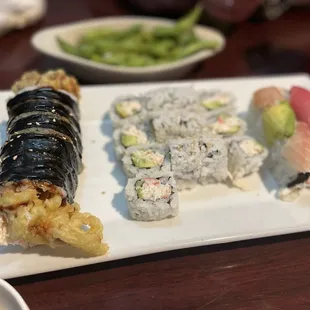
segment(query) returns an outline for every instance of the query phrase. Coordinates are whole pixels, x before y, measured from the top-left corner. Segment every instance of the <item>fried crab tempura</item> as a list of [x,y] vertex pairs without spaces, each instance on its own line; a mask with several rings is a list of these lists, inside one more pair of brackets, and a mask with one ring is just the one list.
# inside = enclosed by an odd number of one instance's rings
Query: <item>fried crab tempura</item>
[[77,81],[74,77],[67,75],[64,70],[58,69],[60,70],[52,70],[42,74],[38,73],[40,72],[34,71],[27,72],[17,81],[16,81],[12,87],[13,92],[17,93],[24,89],[28,87],[38,86],[43,87],[51,87],[57,90],[63,90],[68,92],[75,96],[79,101],[80,97],[80,88]]
[[[102,243],[103,237],[103,226],[99,219],[88,213],[81,213],[79,205],[75,203],[71,205],[65,201],[60,194],[53,190],[49,191],[47,185],[36,189],[34,184],[27,180],[27,185],[21,184],[18,186],[10,184],[1,188],[0,201],[0,215],[2,215],[5,222],[5,229],[8,236],[9,236],[8,243],[19,244],[23,246],[43,245],[47,245],[53,248],[57,246],[60,241],[82,250],[90,256],[98,256],[103,255],[108,251],[108,246]],[[46,189],[45,193],[42,188]],[[24,186],[28,186],[27,190]]]

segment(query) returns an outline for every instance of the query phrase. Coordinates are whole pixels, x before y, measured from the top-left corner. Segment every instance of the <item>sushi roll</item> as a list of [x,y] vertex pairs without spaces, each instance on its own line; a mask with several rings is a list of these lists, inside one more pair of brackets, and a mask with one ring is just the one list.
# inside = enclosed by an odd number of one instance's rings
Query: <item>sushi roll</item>
[[228,168],[227,147],[225,142],[222,138],[204,137],[199,137],[195,139],[179,139],[170,141],[169,145],[171,161],[171,169],[176,179],[177,185],[179,190],[191,189],[197,186],[198,184],[203,185],[214,183],[222,182],[226,180],[228,176]]
[[201,160],[199,144],[197,139],[177,139],[169,141],[169,149],[171,160],[171,169],[176,179],[182,179],[182,178],[190,180],[198,179],[199,173],[197,171],[201,164]]
[[195,89],[191,87],[161,87],[150,91],[144,94],[146,98],[146,108],[149,112],[151,118],[155,118],[160,116],[164,113],[174,110],[179,111],[192,107],[198,103],[198,95]]
[[201,163],[200,149],[199,147],[198,140],[194,139],[177,139],[169,141],[169,149],[171,161],[171,169],[177,183],[178,189],[179,190],[191,189],[198,185],[198,181],[200,174],[199,167],[200,169]]
[[[92,257],[105,254],[108,247],[102,243],[103,237],[103,226],[99,219],[87,213],[81,213],[79,206],[74,200],[78,182],[78,175],[82,167],[82,154],[81,133],[79,125],[79,108],[78,101],[73,99],[79,97],[79,88],[75,79],[66,75],[51,72],[42,75],[39,79],[44,81],[34,85],[30,88],[30,77],[24,81],[22,79],[16,83],[18,94],[7,103],[9,118],[7,132],[8,137],[0,153],[0,208],[2,220],[5,224],[6,240],[2,243],[11,244],[18,244],[24,246],[47,245],[53,248],[59,244],[67,244],[80,249]],[[27,88],[21,89],[23,82]],[[72,89],[72,95],[66,95]]]
[[155,143],[153,132],[150,124],[146,122],[141,124],[133,125],[135,124],[127,124],[119,128],[114,131],[113,136],[114,143],[116,156],[118,160],[121,160],[123,157],[127,148],[134,146],[145,145],[149,145]]
[[133,178],[129,179],[125,191],[128,209],[132,218],[138,221],[157,221],[177,216],[179,210],[178,191],[177,193],[176,183],[172,174],[166,173],[156,173],[156,174],[149,176]]
[[128,178],[133,178],[138,176],[149,175],[160,172],[171,172],[171,167],[170,156],[168,150],[166,146],[156,145],[139,145],[141,146],[131,147],[127,149],[124,156],[122,160],[124,170]]
[[198,183],[202,185],[207,185],[207,184],[223,182],[227,179],[228,175],[228,153],[226,144],[224,140],[220,138],[210,138],[200,138],[198,141],[198,145],[200,153],[200,165],[198,169],[199,174]]
[[184,138],[193,138],[202,135],[213,135],[209,129],[210,123],[212,123],[212,120],[205,116],[197,113],[191,112],[183,112],[177,113],[174,112],[166,113],[159,117],[154,119],[152,122],[155,138],[158,143],[165,143],[171,139]]
[[212,122],[209,126],[210,133],[221,137],[229,141],[232,137],[239,136],[243,135],[247,130],[247,125],[245,121],[234,115],[228,114],[220,114],[215,121]]
[[242,136],[233,138],[228,147],[228,169],[230,173],[231,178],[234,180],[247,176],[253,173],[258,172],[268,155],[268,150],[254,139],[250,137],[246,136]]
[[116,98],[113,102],[110,111],[110,117],[114,128],[118,128],[121,127],[127,123],[133,124],[137,124],[147,120],[148,114],[145,107],[145,98],[139,96],[127,95],[129,96],[124,96]]
[[232,93],[215,90],[210,91],[198,91],[199,97],[198,104],[193,108],[197,112],[206,115],[209,117],[215,117],[220,114],[226,113],[231,114],[235,114],[236,112],[235,102],[235,98]]
[[51,88],[44,87],[35,89],[20,93],[10,100],[7,105],[8,113],[10,118],[7,124],[7,134],[11,137],[10,142],[15,141],[15,137],[26,133],[31,134],[54,134],[54,136],[66,141],[70,142],[70,145],[75,145],[78,155],[78,170],[82,171],[82,152],[81,131],[79,123],[80,116],[77,103],[72,98],[61,92],[56,92]]

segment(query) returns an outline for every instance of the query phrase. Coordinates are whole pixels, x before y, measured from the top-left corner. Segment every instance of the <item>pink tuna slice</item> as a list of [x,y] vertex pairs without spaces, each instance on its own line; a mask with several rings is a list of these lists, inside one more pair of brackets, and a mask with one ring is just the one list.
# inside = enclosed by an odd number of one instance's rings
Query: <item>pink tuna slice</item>
[[287,142],[283,149],[283,156],[286,158],[293,168],[302,173],[310,172],[310,128],[308,124],[300,122],[301,123],[297,123],[296,130],[293,136]]
[[259,109],[263,110],[267,107],[274,105],[278,102],[280,101],[284,101],[285,99],[284,95],[282,90],[276,87],[272,86],[268,87],[267,87],[259,89],[254,93],[253,98],[253,102],[255,106]]
[[307,90],[303,88],[295,86],[291,88],[290,97],[290,102],[293,109],[296,115],[297,119],[297,120],[310,124],[310,91]]

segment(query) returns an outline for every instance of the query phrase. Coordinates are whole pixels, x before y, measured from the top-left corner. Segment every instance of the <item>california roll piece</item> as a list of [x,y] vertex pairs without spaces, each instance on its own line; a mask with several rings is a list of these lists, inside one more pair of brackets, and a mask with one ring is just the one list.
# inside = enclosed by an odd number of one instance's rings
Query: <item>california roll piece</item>
[[198,144],[200,156],[200,164],[197,170],[198,170],[199,174],[198,183],[202,185],[207,185],[207,184],[223,182],[227,179],[228,175],[228,153],[226,144],[224,140],[220,138],[207,138],[201,138],[198,140]]
[[202,135],[213,135],[209,129],[210,123],[212,123],[211,119],[210,119],[204,115],[192,112],[183,112],[185,111],[178,113],[172,112],[166,113],[152,121],[153,128],[156,141],[160,143],[164,143],[172,139],[183,138],[193,138]]
[[170,154],[169,153],[167,147],[159,145],[142,145],[135,147],[131,147],[127,149],[124,156],[122,160],[124,170],[129,179],[130,178],[146,175],[152,175],[153,173],[164,172],[170,172],[171,170]]
[[162,87],[154,89],[148,92],[143,95],[147,98],[146,103],[147,112],[149,110],[151,118],[155,118],[163,114],[163,112],[168,112],[172,110],[180,110],[188,109],[192,107],[198,103],[198,95],[194,88],[190,87]]
[[115,130],[113,134],[114,145],[117,159],[121,160],[123,157],[127,148],[135,146],[144,145],[149,145],[155,143],[152,129],[149,123],[144,123],[137,125],[131,124],[127,124]]
[[[19,93],[7,103],[9,118],[7,132],[8,137],[0,153],[0,210],[2,225],[1,230],[6,232],[5,240],[0,240],[2,244],[17,244],[25,246],[47,245],[53,248],[60,244],[67,244],[77,248],[92,256],[97,256],[105,254],[108,248],[103,242],[103,226],[99,219],[87,213],[81,213],[79,205],[74,202],[75,195],[78,184],[78,175],[82,167],[82,150],[81,135],[79,123],[79,104],[74,98],[78,98],[79,88],[76,80],[57,71],[47,73],[40,76],[33,74],[26,75],[15,86]],[[21,90],[24,83],[28,90]],[[73,95],[65,94],[72,89]],[[31,88],[31,79],[35,79]]]
[[171,162],[171,169],[174,176],[176,180],[179,190],[190,189],[197,186],[200,175],[201,160],[200,151],[198,140],[194,139],[178,139],[169,141],[169,147]]
[[246,136],[242,136],[238,137],[234,137],[230,143],[228,147],[228,167],[230,175],[233,180],[239,179],[259,171],[268,155],[268,150],[254,139],[250,137]]
[[110,116],[113,126],[113,127],[117,128],[122,126],[127,123],[133,124],[137,124],[147,120],[147,116],[148,114],[145,107],[145,98],[139,96],[127,95],[129,96],[124,96],[116,98],[112,104],[110,111]]
[[247,125],[245,121],[234,115],[228,114],[221,114],[217,117],[216,121],[212,122],[209,126],[209,129],[212,134],[220,136],[225,139],[230,139],[235,136],[239,136],[243,135],[246,131],[247,129]]
[[214,117],[220,114],[227,113],[231,114],[235,114],[236,110],[235,103],[235,98],[232,93],[215,90],[210,91],[199,91],[199,99],[198,104],[195,108],[196,111],[203,114],[208,116],[208,117],[212,116]]
[[125,191],[128,208],[132,218],[139,221],[158,221],[163,219],[177,216],[179,209],[178,195],[175,180],[171,173],[156,173],[148,177],[140,177],[129,179]]

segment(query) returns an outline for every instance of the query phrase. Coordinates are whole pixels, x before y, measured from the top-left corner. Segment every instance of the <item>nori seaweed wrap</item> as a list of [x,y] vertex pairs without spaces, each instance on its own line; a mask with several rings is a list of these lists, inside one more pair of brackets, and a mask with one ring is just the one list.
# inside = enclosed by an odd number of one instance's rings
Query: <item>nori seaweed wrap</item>
[[[8,101],[7,106],[9,118],[7,129],[7,140],[0,152],[0,215],[6,224],[8,243],[27,245],[45,244],[54,247],[59,240],[81,249],[91,255],[101,255],[106,252],[107,246],[101,243],[103,237],[101,221],[93,216],[79,212],[79,206],[73,202],[78,184],[78,175],[82,169],[82,152],[81,131],[79,123],[80,114],[77,100],[58,83],[47,83],[36,88],[24,90]],[[62,80],[71,78],[62,74]],[[26,81],[28,87],[30,82]],[[77,87],[74,87],[76,93]]]

